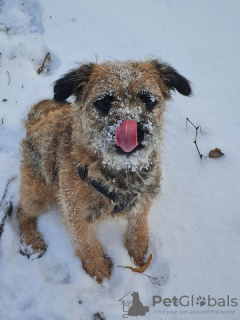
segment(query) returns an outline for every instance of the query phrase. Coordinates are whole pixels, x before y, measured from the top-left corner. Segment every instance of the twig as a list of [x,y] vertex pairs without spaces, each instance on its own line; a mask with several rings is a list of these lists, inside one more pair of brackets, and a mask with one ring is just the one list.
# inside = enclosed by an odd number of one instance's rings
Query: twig
[[199,126],[196,127],[189,119],[190,118],[186,118],[186,128],[187,126],[187,121],[196,129],[195,136],[195,140],[193,141],[195,145],[199,155],[202,160],[203,155],[200,153],[197,143],[197,137],[198,129],[202,130],[201,129],[201,127]]
[[11,201],[10,201],[9,205],[6,209],[5,214],[4,212],[4,216],[0,225],[0,238],[1,238],[3,231],[6,219],[11,216],[13,209],[13,205]]
[[45,57],[44,61],[41,67],[37,70],[38,74],[41,74],[46,67],[46,62],[50,63],[51,59],[51,57],[50,52],[48,52]]
[[132,270],[132,271],[142,274],[147,277],[149,278],[153,285],[159,285],[159,286],[161,285],[160,280],[160,279],[164,277],[155,276],[157,277],[154,277],[150,276],[142,272],[138,271],[132,267],[128,266],[116,266],[119,267]]
[[11,216],[13,208],[13,205],[11,199],[8,203],[6,200],[6,199],[9,189],[10,184],[17,178],[15,177],[14,177],[10,179],[9,180],[6,187],[2,198],[0,204],[0,213],[3,212],[3,214],[1,214],[0,219],[2,216],[2,220],[0,223],[0,237],[1,237],[5,223],[7,217]]
[[8,85],[9,85],[11,80],[9,72],[7,71],[9,78],[9,80]]
[[0,203],[0,207],[3,203],[3,202],[5,199],[10,185],[16,178],[17,177],[13,177],[9,179],[7,184],[2,198]]

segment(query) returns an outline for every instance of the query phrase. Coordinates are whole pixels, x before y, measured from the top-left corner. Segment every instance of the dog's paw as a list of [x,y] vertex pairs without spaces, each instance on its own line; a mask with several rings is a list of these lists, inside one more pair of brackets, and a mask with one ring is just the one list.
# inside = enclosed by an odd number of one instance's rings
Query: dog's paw
[[30,243],[32,244],[27,244],[23,237],[20,243],[20,254],[24,255],[31,260],[34,260],[39,258],[43,256],[46,251],[47,247],[47,246],[45,243],[45,242],[41,236],[37,237]]
[[104,278],[110,279],[111,277],[111,273],[113,266],[113,264],[110,258],[106,255],[105,255],[101,257],[102,258],[98,257],[93,259],[89,259],[82,260],[83,267],[86,272],[92,277],[96,279],[96,281],[100,284],[103,282]]
[[135,265],[140,267],[145,265],[146,263],[146,257],[148,249],[147,247],[145,248],[137,248],[129,250],[128,251],[129,255],[133,261]]
[[140,266],[140,267],[146,264],[146,257],[148,249],[148,238],[144,233],[144,235],[133,238],[132,234],[131,237],[127,237],[125,241],[125,246],[131,258],[136,266]]

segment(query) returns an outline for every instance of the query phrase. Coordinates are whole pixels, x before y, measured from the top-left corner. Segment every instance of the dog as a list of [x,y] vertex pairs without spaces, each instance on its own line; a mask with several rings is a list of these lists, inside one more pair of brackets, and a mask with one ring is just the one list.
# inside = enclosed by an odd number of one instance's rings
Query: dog
[[[104,219],[116,216],[123,216],[127,221],[125,244],[127,250],[134,263],[139,266],[144,265],[148,246],[148,215],[153,201],[159,193],[161,174],[161,162],[159,146],[162,139],[163,115],[167,100],[171,99],[171,93],[175,90],[188,97],[192,92],[190,82],[169,65],[158,60],[138,61],[106,61],[101,64],[93,63],[84,63],[66,74],[54,83],[54,100],[44,100],[33,106],[25,123],[27,133],[21,144],[22,152],[20,192],[20,202],[17,215],[22,235],[22,253],[28,256],[32,254],[43,255],[46,249],[43,237],[37,229],[37,217],[56,201],[60,204],[63,220],[76,249],[76,255],[81,259],[83,269],[100,284],[106,278],[110,278],[113,264],[111,260],[102,250],[101,245],[94,232],[95,225]],[[74,102],[70,103],[66,101],[71,96],[75,97]]]

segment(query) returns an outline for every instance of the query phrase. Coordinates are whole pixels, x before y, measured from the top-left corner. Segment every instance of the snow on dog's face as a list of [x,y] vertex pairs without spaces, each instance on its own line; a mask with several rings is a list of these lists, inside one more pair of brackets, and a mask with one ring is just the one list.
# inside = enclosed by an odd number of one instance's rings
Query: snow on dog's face
[[96,64],[89,64],[83,65],[67,74],[56,82],[54,88],[56,101],[63,101],[73,94],[77,97],[73,109],[73,129],[75,141],[84,141],[102,160],[102,164],[117,170],[127,168],[133,171],[149,166],[153,152],[158,148],[161,132],[165,103],[170,97],[170,90],[176,90],[185,95],[190,95],[191,89],[188,81],[169,65],[154,61],[141,62],[125,61],[106,62],[100,65]]

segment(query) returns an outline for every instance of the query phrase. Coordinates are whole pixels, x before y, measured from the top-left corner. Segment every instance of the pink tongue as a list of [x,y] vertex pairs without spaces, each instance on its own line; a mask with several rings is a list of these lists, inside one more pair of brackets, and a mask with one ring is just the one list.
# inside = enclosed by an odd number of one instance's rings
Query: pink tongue
[[116,137],[116,141],[117,145],[121,147],[121,149],[125,152],[130,152],[138,145],[137,136],[137,124],[134,120],[130,120],[130,119],[122,122],[122,123],[118,128],[117,126]]

